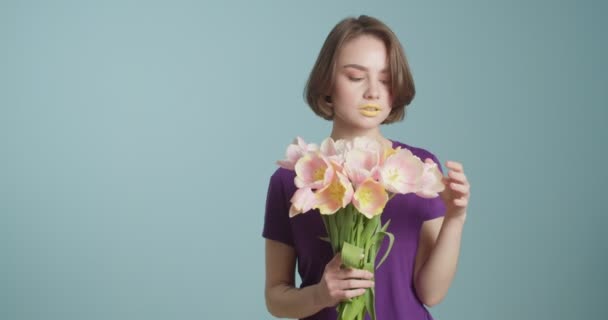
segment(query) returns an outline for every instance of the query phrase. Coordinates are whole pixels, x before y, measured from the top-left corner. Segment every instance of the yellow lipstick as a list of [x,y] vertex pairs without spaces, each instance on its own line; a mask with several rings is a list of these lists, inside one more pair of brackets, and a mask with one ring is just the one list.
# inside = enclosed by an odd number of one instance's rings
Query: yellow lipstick
[[359,107],[359,111],[361,115],[368,117],[374,117],[376,116],[381,112],[382,108],[377,104],[366,104]]

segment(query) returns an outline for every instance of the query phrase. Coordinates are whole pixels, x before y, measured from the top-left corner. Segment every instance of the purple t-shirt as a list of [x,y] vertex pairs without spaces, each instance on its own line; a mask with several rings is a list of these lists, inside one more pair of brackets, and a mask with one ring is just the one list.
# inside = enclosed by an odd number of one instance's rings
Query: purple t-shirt
[[[394,245],[385,262],[375,272],[376,313],[379,320],[411,319],[415,320],[434,319],[417,297],[413,283],[413,274],[421,227],[424,221],[444,216],[445,206],[440,198],[427,199],[411,194],[397,194],[387,204],[381,216],[383,225],[390,218],[389,231],[395,235]],[[267,195],[263,237],[293,246],[296,252],[298,272],[302,280],[301,288],[320,282],[325,266],[333,257],[331,245],[319,238],[327,235],[319,211],[314,210],[289,218],[290,199],[297,189],[294,183],[295,171],[279,168],[271,176]],[[397,141],[392,141],[394,149],[398,146],[408,149],[423,161],[429,157],[438,164],[439,169],[443,172],[441,164],[433,154],[421,148],[412,147]],[[336,307],[330,307],[304,319],[325,320],[337,320]],[[376,265],[387,250],[388,239],[385,239],[377,255]]]

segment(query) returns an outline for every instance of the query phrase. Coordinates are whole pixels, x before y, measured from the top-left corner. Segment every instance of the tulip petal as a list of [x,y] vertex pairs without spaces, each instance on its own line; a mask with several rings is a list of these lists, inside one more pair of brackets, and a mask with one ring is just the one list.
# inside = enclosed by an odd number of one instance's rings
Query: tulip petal
[[363,214],[370,219],[377,215],[381,214],[388,200],[388,195],[382,185],[370,178],[369,178],[360,185],[354,193],[353,198],[353,205]]
[[403,194],[417,192],[420,178],[422,174],[423,165],[419,158],[415,156],[408,149],[399,149],[396,153],[388,157],[380,169],[380,181],[387,190],[391,192]]
[[308,152],[297,161],[294,168],[296,173],[295,183],[298,188],[308,187],[315,188],[319,188],[328,184],[333,175],[333,169],[328,160],[318,152]]
[[294,194],[291,199],[292,205],[289,212],[289,217],[292,217],[298,214],[304,213],[310,210],[315,207],[316,203],[316,198],[314,192],[309,188],[299,188]]
[[442,180],[443,176],[438,167],[436,163],[431,159],[426,158],[424,165],[423,173],[419,182],[418,189],[419,189],[415,194],[419,196],[425,198],[432,198],[437,197],[439,192],[443,191],[445,187]]
[[328,137],[323,141],[321,145],[320,150],[322,154],[328,157],[333,156],[337,154],[334,142],[332,138]]
[[352,185],[344,175],[338,172],[337,171],[330,183],[315,193],[317,202],[317,207],[321,214],[333,214],[341,208],[346,206],[351,201],[353,194]]

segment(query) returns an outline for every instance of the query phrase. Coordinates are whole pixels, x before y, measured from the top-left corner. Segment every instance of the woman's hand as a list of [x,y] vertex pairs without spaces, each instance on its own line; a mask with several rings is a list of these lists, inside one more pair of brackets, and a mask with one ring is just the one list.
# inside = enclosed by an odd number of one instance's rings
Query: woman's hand
[[449,170],[448,175],[443,177],[443,182],[446,187],[444,191],[440,193],[440,195],[445,204],[446,208],[445,218],[456,218],[466,220],[467,208],[470,196],[470,185],[464,172],[462,164],[452,161],[447,161],[446,166]]
[[374,286],[373,277],[373,273],[368,271],[359,269],[344,268],[340,267],[342,263],[340,254],[338,252],[326,266],[321,280],[317,285],[317,301],[324,307],[329,307],[337,305],[341,301],[364,294],[366,289]]

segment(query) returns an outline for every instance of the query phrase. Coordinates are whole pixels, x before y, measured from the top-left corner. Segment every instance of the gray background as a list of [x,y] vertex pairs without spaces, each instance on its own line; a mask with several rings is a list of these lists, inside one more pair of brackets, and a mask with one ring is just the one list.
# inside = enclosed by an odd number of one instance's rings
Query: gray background
[[607,242],[601,233],[608,227],[603,197],[608,176],[601,166],[606,162],[607,74],[606,3],[598,1],[358,1],[306,2],[98,1],[0,1],[0,319],[271,319],[264,306],[264,241],[261,236],[267,182],[289,142],[298,135],[317,143],[330,134],[330,123],[314,116],[302,99],[303,86],[327,33],[342,17],[365,13],[379,18],[391,26],[404,44],[418,90],[405,121],[382,129],[388,137],[430,150],[442,160],[462,161],[473,189],[457,275],[444,302],[430,310],[436,319],[564,319],[601,318],[606,296]]

